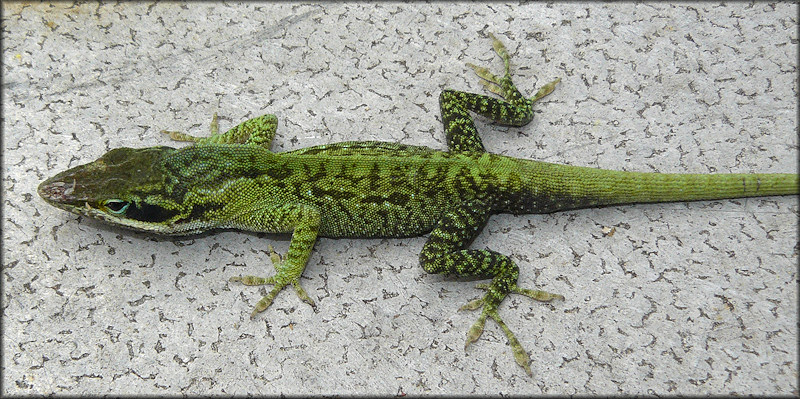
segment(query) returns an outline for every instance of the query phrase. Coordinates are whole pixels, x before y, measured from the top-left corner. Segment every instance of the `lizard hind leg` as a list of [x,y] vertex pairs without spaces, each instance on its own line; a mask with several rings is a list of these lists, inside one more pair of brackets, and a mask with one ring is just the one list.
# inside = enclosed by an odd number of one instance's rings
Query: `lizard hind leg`
[[533,103],[552,92],[559,79],[551,82],[537,92],[532,98],[528,99],[521,94],[512,81],[510,73],[510,57],[504,45],[495,37],[491,35],[495,52],[504,60],[504,73],[502,77],[495,76],[486,68],[467,63],[481,79],[481,83],[491,92],[497,94],[501,99],[479,94],[452,90],[443,90],[439,98],[441,112],[449,150],[453,152],[484,152],[485,148],[470,115],[469,111],[476,113],[502,125],[523,126],[531,121],[533,117]]
[[445,214],[432,232],[420,255],[420,262],[425,271],[431,273],[449,273],[465,276],[483,276],[492,277],[492,283],[478,286],[486,289],[487,293],[481,298],[471,302],[461,308],[470,310],[482,308],[479,318],[468,331],[465,347],[478,339],[482,333],[487,317],[491,317],[501,328],[507,337],[516,361],[531,376],[529,356],[513,333],[503,321],[498,312],[498,307],[509,293],[519,293],[541,301],[547,301],[562,297],[556,294],[519,288],[516,284],[519,272],[518,266],[507,256],[491,250],[472,250],[466,249],[478,234],[490,215],[491,206],[482,201],[469,201],[454,208]]

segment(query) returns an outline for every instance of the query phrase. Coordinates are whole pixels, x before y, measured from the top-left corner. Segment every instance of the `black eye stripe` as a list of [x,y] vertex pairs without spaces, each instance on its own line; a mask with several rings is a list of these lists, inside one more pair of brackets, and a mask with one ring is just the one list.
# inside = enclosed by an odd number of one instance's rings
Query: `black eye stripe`
[[127,210],[126,215],[129,218],[145,222],[162,222],[171,218],[177,214],[177,211],[168,210],[158,205],[144,204],[139,205],[132,203]]

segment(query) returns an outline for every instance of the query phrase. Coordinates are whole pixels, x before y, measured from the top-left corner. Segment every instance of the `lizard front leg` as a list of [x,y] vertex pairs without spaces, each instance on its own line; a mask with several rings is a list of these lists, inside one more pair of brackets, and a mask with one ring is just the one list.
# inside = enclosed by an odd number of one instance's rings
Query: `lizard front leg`
[[269,149],[277,129],[277,117],[271,114],[267,114],[247,120],[232,128],[220,135],[217,114],[215,113],[212,118],[209,137],[199,137],[180,132],[163,130],[162,133],[169,134],[171,139],[178,141],[184,141],[193,142],[199,144],[254,144]]
[[287,285],[292,284],[298,296],[304,301],[315,307],[314,302],[301,286],[299,280],[303,272],[317,238],[321,219],[320,212],[312,206],[297,204],[289,204],[280,206],[266,206],[247,209],[241,212],[239,216],[232,218],[232,222],[238,227],[252,231],[269,232],[293,232],[286,257],[282,259],[274,254],[269,255],[277,274],[267,278],[252,276],[244,276],[232,277],[229,281],[240,282],[246,285],[259,285],[270,284],[274,285],[273,289],[257,303],[251,315],[251,319],[269,307],[278,293]]
[[425,271],[431,273],[452,273],[463,276],[467,275],[492,277],[492,283],[478,286],[488,291],[484,296],[465,305],[461,309],[471,310],[482,308],[479,318],[468,331],[465,348],[481,336],[487,316],[491,317],[501,328],[507,337],[517,363],[524,368],[528,375],[532,374],[529,364],[530,360],[529,356],[513,333],[502,320],[498,312],[498,307],[509,293],[519,293],[540,301],[549,301],[553,299],[564,299],[561,295],[548,293],[543,291],[523,289],[516,285],[520,268],[508,256],[489,250],[467,250],[469,245],[480,232],[491,213],[491,206],[486,201],[474,200],[457,205],[445,214],[431,233],[420,255],[420,262]]

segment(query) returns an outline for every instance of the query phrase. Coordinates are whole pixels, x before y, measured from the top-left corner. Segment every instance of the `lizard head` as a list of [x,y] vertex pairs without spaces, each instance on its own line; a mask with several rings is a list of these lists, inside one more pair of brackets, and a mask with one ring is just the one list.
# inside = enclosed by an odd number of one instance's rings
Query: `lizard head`
[[110,151],[95,161],[66,170],[41,183],[38,188],[38,194],[49,204],[73,213],[104,221],[116,225],[144,231],[166,234],[181,234],[192,229],[179,221],[183,212],[182,206],[176,201],[170,198],[166,191],[167,175],[164,165],[164,158],[176,150],[170,147],[160,146],[140,149],[126,148],[119,148]]

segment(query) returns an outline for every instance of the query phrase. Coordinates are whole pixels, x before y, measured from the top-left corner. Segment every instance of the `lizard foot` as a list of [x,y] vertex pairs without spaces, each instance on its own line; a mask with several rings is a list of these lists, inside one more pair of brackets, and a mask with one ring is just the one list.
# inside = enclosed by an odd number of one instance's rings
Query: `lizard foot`
[[270,259],[277,273],[273,276],[267,278],[248,275],[246,276],[236,276],[229,279],[230,282],[238,282],[248,286],[254,286],[270,284],[274,286],[270,292],[259,300],[250,316],[251,319],[255,318],[257,314],[267,309],[272,303],[274,299],[280,291],[288,285],[291,284],[299,298],[313,307],[317,306],[302,287],[299,281],[299,276],[296,278],[286,278],[286,268],[284,268],[284,261],[279,253],[274,251],[271,245],[268,248]]
[[[504,76],[501,78],[491,73],[487,68],[478,66],[471,63],[467,63],[482,80],[480,82],[487,90],[500,96],[508,100],[516,90],[511,80],[510,71],[510,56],[507,50],[500,40],[490,33],[490,36],[493,42],[493,47],[497,55],[501,57],[504,63]],[[531,103],[535,102],[553,92],[556,86],[560,81],[560,77],[543,86],[534,96],[529,99]]]
[[[516,361],[525,371],[530,377],[532,374],[530,367],[530,358],[526,351],[509,327],[503,322],[497,310],[498,305],[504,299],[505,295],[499,297],[492,292],[491,284],[480,284],[475,287],[491,291],[483,297],[472,301],[461,307],[459,310],[475,310],[482,307],[482,311],[477,321],[472,325],[468,331],[465,345],[465,349],[482,335],[487,317],[491,317],[500,327],[506,335],[513,354]],[[538,301],[548,302],[554,299],[565,299],[562,295],[549,293],[544,291],[519,288],[514,284],[509,290],[510,293],[515,293],[524,295]]]

